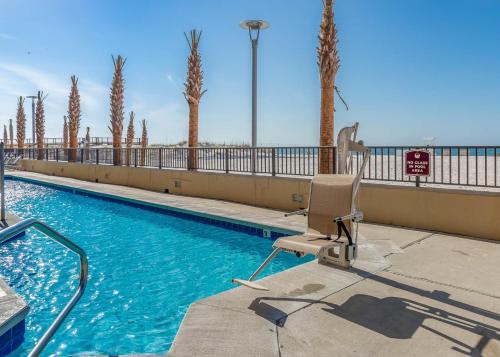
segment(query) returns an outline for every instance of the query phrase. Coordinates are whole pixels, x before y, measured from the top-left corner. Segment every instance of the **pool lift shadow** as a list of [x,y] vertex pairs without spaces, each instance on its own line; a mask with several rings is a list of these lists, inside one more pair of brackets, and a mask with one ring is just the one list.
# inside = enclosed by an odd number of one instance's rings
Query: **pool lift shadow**
[[[458,346],[451,347],[455,351],[466,355],[479,356],[491,340],[497,340],[497,345],[500,346],[500,328],[428,305],[412,300],[395,296],[380,298],[365,294],[356,294],[340,305],[318,300],[294,297],[261,297],[254,299],[248,308],[279,327],[284,327],[288,316],[313,304],[325,305],[323,311],[337,316],[389,338],[398,339],[409,339],[414,335],[418,328],[422,328],[452,342]],[[369,279],[442,303],[474,313],[496,321],[500,321],[500,314],[479,308],[450,298],[448,293],[439,290],[429,291],[418,288],[377,275],[369,275]],[[464,342],[424,324],[428,318],[469,332],[480,336],[479,342],[474,346],[469,346]],[[302,302],[308,304],[289,314],[271,305],[273,301]],[[353,268],[356,273],[365,275],[366,272]]]

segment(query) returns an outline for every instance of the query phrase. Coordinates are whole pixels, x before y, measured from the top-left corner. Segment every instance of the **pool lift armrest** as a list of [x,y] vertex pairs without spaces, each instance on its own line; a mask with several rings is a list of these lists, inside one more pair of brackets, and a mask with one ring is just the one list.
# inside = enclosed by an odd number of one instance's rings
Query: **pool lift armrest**
[[[338,253],[334,255],[332,259],[325,259],[333,264],[340,265],[345,267],[349,267],[351,263],[357,256],[358,223],[363,220],[363,212],[355,210],[356,211],[348,215],[343,216],[334,218],[333,220],[337,225],[337,229],[338,235],[337,240],[341,238],[342,232],[344,232],[348,242],[338,242],[339,244],[337,249]],[[354,241],[351,235],[344,222],[349,220],[356,224],[355,230]]]
[[300,215],[307,216],[308,212],[308,209],[303,209],[301,210],[295,211],[287,213],[284,214],[285,217],[287,217],[296,215]]

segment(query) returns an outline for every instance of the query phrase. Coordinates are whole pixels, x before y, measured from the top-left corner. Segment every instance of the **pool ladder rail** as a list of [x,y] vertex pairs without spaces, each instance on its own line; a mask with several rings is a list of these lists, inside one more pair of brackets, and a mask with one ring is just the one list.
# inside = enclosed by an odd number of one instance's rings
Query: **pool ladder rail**
[[80,259],[80,273],[79,284],[77,289],[70,300],[61,311],[44,334],[36,344],[32,351],[28,355],[28,357],[36,357],[41,353],[65,319],[77,303],[83,294],[88,281],[88,263],[87,256],[84,250],[77,245],[43,222],[33,219],[25,219],[15,224],[0,231],[0,245],[30,228],[33,228],[41,232],[78,255]]

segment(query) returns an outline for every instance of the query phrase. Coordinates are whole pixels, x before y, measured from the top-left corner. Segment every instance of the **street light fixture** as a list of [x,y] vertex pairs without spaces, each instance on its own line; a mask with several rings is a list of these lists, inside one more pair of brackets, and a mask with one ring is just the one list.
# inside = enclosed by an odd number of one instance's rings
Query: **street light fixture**
[[34,148],[35,146],[35,141],[36,143],[35,134],[35,99],[38,97],[36,96],[29,96],[25,97],[28,98],[32,99],[32,144]]
[[252,172],[255,172],[255,149],[257,145],[257,50],[260,30],[268,29],[269,25],[266,21],[260,20],[247,20],[240,23],[240,27],[248,31],[252,46],[252,150]]

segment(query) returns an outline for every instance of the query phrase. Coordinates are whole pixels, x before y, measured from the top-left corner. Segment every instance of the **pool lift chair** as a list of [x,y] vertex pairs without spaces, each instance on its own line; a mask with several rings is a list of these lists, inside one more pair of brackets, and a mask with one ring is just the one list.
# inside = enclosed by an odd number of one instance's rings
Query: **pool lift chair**
[[[307,232],[302,235],[283,237],[276,240],[273,245],[274,250],[248,280],[238,279],[233,278],[231,282],[257,290],[270,290],[254,282],[257,276],[279,252],[294,253],[298,258],[311,253],[317,258],[319,263],[345,268],[349,268],[357,255],[358,222],[363,219],[363,213],[358,210],[358,197],[360,182],[370,155],[369,149],[365,147],[361,141],[356,142],[358,122],[352,126],[343,128],[339,133],[337,142],[338,174],[322,174],[314,176],[311,182],[309,205],[308,209],[298,211],[285,214],[286,217],[294,215],[303,215],[308,217],[308,225]],[[356,175],[349,174],[353,168],[353,152],[357,152],[355,160],[359,166],[361,158],[361,165],[356,168],[358,172]],[[351,233],[353,222],[356,226],[353,240]],[[340,240],[344,234],[346,239]]]
[[17,164],[23,157],[22,155],[19,155],[15,156],[9,160],[6,164],[8,166],[13,166],[17,165]]
[[23,157],[23,155],[7,154],[4,159],[4,162],[5,166],[13,166],[17,165],[18,161],[22,159]]

